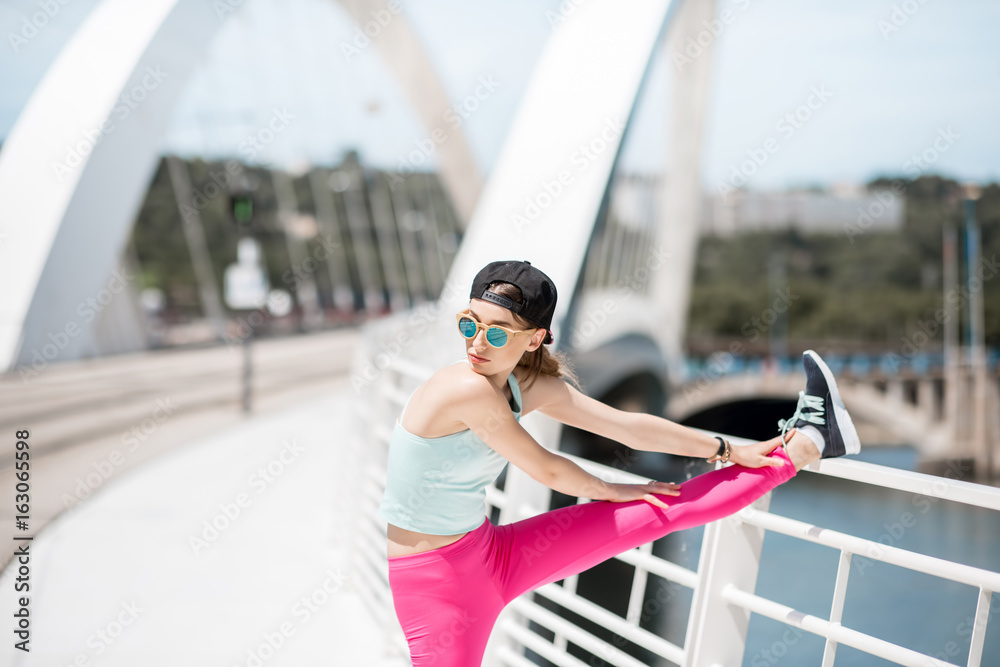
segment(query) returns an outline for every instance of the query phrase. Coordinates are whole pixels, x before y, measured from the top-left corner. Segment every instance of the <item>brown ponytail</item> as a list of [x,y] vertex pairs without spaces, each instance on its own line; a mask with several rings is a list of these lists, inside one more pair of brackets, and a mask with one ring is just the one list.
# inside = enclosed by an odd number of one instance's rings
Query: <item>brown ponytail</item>
[[[580,390],[579,382],[565,354],[560,352],[551,352],[545,344],[532,351],[526,351],[522,356],[517,365],[528,372],[523,390],[529,389],[539,375],[543,374],[565,379]],[[486,289],[519,303],[524,300],[520,288],[510,283],[497,281],[490,284]],[[512,313],[515,323],[524,328],[534,328],[533,324]]]

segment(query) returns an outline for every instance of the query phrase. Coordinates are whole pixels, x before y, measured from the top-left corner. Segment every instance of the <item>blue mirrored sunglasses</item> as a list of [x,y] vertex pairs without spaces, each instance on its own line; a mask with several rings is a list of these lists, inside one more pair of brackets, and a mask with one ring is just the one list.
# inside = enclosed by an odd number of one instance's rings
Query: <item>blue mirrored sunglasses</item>
[[495,348],[501,348],[507,345],[514,336],[524,333],[531,333],[537,329],[532,329],[516,331],[499,325],[485,325],[474,318],[469,311],[465,310],[456,315],[459,330],[462,336],[468,339],[474,338],[480,328],[486,329],[486,339],[489,345]]

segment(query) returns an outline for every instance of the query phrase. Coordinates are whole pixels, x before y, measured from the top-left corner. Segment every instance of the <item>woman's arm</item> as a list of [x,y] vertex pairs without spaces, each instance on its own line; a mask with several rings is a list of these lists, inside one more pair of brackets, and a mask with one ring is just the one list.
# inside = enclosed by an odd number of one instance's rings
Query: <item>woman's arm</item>
[[677,485],[661,482],[651,485],[620,484],[607,482],[589,473],[572,461],[541,446],[515,419],[504,397],[487,379],[470,379],[465,386],[460,388],[455,404],[461,419],[480,439],[506,459],[537,481],[557,491],[571,496],[620,502],[643,499],[664,508],[668,507],[652,493],[677,495]]
[[651,414],[637,413],[630,413],[634,425],[630,442],[624,443],[635,449],[669,453],[708,459],[717,453],[720,443],[715,437]]
[[591,432],[622,443],[633,449],[676,454],[707,459],[715,454],[719,447],[719,442],[711,436],[654,415],[622,411],[583,394],[564,380],[551,376],[539,376],[530,390],[540,412],[565,424]]
[[[715,437],[655,415],[622,411],[585,395],[564,380],[551,376],[539,376],[532,388],[532,400],[540,412],[561,422],[614,440],[636,450],[658,452],[709,459],[717,453],[720,443]],[[780,459],[767,456],[776,446],[774,440],[741,447],[733,447],[730,460],[744,466],[781,465]]]
[[553,463],[554,467],[553,482],[547,485],[552,489],[572,496],[617,502],[624,502],[641,499],[665,509],[669,506],[659,499],[653,494],[668,495],[679,495],[679,484],[656,481],[652,484],[641,485],[606,482],[588,473],[572,461],[562,456],[554,455],[556,459]]

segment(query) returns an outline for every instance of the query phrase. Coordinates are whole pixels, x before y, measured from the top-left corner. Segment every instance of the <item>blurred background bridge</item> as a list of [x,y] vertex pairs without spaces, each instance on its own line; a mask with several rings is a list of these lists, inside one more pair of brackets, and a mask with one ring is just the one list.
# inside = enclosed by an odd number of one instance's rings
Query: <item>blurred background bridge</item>
[[[946,367],[942,355],[923,354],[904,360],[895,354],[826,355],[825,359],[839,379],[842,397],[858,424],[865,443],[912,446],[919,452],[922,469],[941,474],[958,460],[981,471],[991,466],[996,435],[1000,430],[1000,405],[995,372],[982,385],[986,395],[977,409],[977,374],[974,367]],[[737,358],[728,352],[720,352],[707,359],[689,362],[689,379],[674,392],[665,412],[670,418],[690,424],[738,433],[751,424],[770,425],[786,413],[788,399],[797,397],[802,385],[798,358]],[[989,363],[995,368],[997,363],[995,351]],[[748,406],[742,410],[733,409],[740,404]],[[985,406],[984,416],[976,413]]]
[[[756,127],[740,129],[740,145],[705,177],[713,99],[735,85],[712,85],[720,45],[761,28],[743,3],[649,1],[623,10],[613,2],[551,3],[543,12],[528,2],[450,33],[409,5],[351,0],[294,2],[108,1],[2,8],[11,52],[18,57],[66,32],[29,86],[0,148],[0,281],[9,291],[0,306],[0,424],[32,430],[33,530],[106,494],[110,508],[119,477],[152,480],[160,461],[273,414],[277,432],[295,407],[325,395],[360,421],[339,421],[330,445],[345,457],[345,526],[369,611],[401,655],[379,559],[381,531],[369,521],[388,424],[414,383],[459,350],[452,323],[476,269],[495,258],[529,259],[556,280],[561,298],[554,322],[556,349],[569,355],[587,393],[619,408],[659,414],[688,425],[753,439],[771,437],[803,388],[800,351],[815,348],[832,364],[871,461],[942,476],[893,478],[874,493],[894,489],[916,503],[933,479],[948,479],[946,498],[969,506],[926,521],[920,551],[994,570],[997,543],[956,536],[963,553],[934,553],[934,541],[948,525],[994,526],[997,499],[969,482],[994,483],[1000,476],[1000,302],[994,252],[1000,248],[1000,190],[989,168],[965,175],[966,145],[991,145],[996,128],[967,119],[957,134],[925,118],[898,160],[867,165],[866,182],[756,189],[754,178],[803,145],[809,165],[836,150],[808,145],[809,132],[848,99],[855,70],[826,89],[809,70]],[[529,604],[580,614],[585,604],[551,590],[514,610],[491,657],[499,664],[573,664],[579,645],[612,664],[712,664],[703,630],[717,596],[698,561],[700,531],[623,560],[636,568],[626,576],[607,569],[566,585],[613,608],[610,580],[638,592],[625,603],[628,629],[606,616],[594,616],[652,653],[606,653]],[[605,466],[604,473],[683,478],[705,466],[656,458],[528,414],[524,425],[545,445]],[[872,529],[811,516],[883,545],[908,503],[855,493],[870,469],[825,465],[813,491],[791,489],[786,503],[864,500],[883,511]],[[441,44],[487,25],[502,35],[491,67],[470,67],[459,88],[450,83]],[[491,493],[492,518],[505,521],[564,502],[510,469]],[[749,610],[730,629],[748,642],[719,648],[749,664],[786,632],[749,624]],[[641,610],[660,593],[645,587],[659,575],[695,590],[687,606],[651,620]],[[507,98],[510,110],[490,161],[476,155],[475,128],[495,120],[488,107]],[[998,645],[997,624],[982,622],[962,635],[969,665]],[[954,632],[914,637],[903,620],[884,637],[930,654]],[[235,90],[236,71],[250,79],[243,105],[193,103],[210,90]],[[506,74],[510,43],[531,42],[535,42],[519,88]],[[704,559],[731,549],[759,562],[760,544],[733,544],[707,530]],[[335,112],[353,106],[346,141],[331,149]],[[16,486],[15,452],[5,450],[0,477],[6,490]],[[923,658],[878,644],[874,654],[913,665]],[[976,610],[989,609],[992,580],[982,574]],[[402,137],[384,151],[364,133]],[[292,93],[299,80],[322,83],[303,98]],[[976,25],[985,20],[969,8],[949,10]],[[832,665],[836,633],[818,649]],[[321,408],[293,417],[319,426]],[[664,644],[639,632],[643,623],[670,640]],[[761,86],[739,105],[752,115]],[[754,591],[755,570],[733,584]],[[536,639],[552,629],[555,654]],[[882,591],[864,600],[871,607],[893,595]],[[757,591],[768,589],[770,574],[762,567]],[[691,570],[671,569],[663,554]]]

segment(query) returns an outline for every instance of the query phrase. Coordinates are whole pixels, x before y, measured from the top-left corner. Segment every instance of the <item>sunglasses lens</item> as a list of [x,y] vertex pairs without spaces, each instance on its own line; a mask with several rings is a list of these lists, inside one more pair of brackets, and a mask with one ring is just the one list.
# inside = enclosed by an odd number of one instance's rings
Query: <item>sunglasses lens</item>
[[464,317],[460,319],[458,324],[460,333],[466,338],[474,338],[477,332],[477,328],[475,322],[468,318]]
[[507,341],[507,333],[501,329],[494,327],[487,328],[486,336],[489,344],[495,347],[503,347]]

